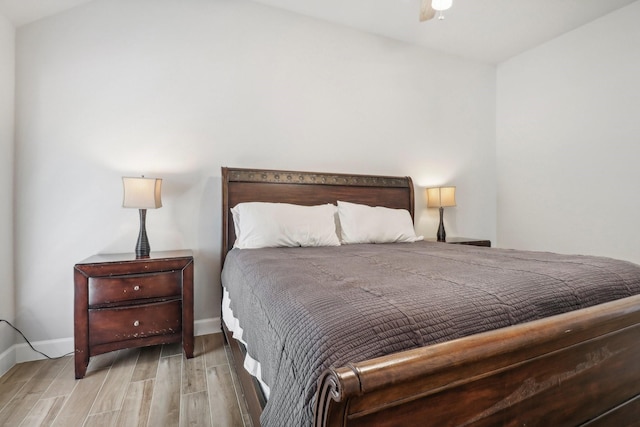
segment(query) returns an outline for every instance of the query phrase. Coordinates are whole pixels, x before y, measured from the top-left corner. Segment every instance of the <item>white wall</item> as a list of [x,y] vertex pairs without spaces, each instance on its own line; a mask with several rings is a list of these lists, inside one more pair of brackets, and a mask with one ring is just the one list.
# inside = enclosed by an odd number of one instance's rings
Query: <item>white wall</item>
[[[72,337],[73,264],[97,252],[133,251],[139,222],[136,211],[121,208],[121,176],[141,174],[163,177],[163,207],[147,214],[147,228],[152,251],[192,247],[196,258],[196,320],[219,317],[220,197],[220,165],[342,172],[411,175],[417,185],[457,184],[458,207],[447,210],[447,233],[495,239],[495,68],[439,54],[245,1],[100,0],[18,29],[17,39],[17,172],[16,176],[17,316],[19,324],[35,341]],[[418,231],[435,237],[438,210],[425,212],[424,189],[417,192]]]
[[640,1],[630,5],[506,62],[498,66],[497,115],[498,216],[498,239],[500,246],[570,253],[597,254],[640,262],[640,228],[637,223],[640,216],[640,115]]
[[[14,80],[15,58],[14,52],[15,42],[15,31],[13,25],[0,13],[0,318],[13,322],[15,315],[15,306],[13,268],[13,204],[14,126]],[[5,371],[4,362],[12,364],[11,356],[7,354],[3,357],[3,353],[12,347],[15,341],[15,334],[4,322],[0,327],[0,375]]]

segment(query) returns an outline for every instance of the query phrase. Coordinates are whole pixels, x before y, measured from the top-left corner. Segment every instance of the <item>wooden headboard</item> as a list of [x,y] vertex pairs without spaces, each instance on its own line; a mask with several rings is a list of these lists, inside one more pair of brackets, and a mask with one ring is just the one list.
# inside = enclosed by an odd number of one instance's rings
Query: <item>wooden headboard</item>
[[413,184],[410,177],[396,177],[369,175],[353,175],[329,173],[232,168],[222,167],[222,265],[228,251],[232,248],[235,241],[235,232],[230,209],[239,203],[253,201],[289,203],[303,205],[315,205],[329,203],[335,204],[338,200],[375,206],[407,209],[414,219],[414,197]]

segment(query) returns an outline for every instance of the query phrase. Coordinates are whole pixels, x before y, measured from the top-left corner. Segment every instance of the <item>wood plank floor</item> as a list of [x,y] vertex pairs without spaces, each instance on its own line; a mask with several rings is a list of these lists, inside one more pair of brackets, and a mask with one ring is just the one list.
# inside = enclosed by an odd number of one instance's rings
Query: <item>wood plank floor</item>
[[194,359],[186,359],[179,344],[116,351],[91,358],[85,379],[75,381],[73,357],[69,356],[55,360],[42,360],[18,364],[0,378],[0,426],[213,426],[252,427],[235,371],[229,361],[231,356],[229,348],[225,346],[222,333],[196,337]]

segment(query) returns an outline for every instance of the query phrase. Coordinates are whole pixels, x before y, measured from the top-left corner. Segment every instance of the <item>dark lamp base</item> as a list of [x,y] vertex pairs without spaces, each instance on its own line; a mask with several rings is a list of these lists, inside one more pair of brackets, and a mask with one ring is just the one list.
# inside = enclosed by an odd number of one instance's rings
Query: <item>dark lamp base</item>
[[444,210],[442,206],[439,209],[440,219],[439,226],[437,234],[437,241],[440,242],[446,242],[446,234],[444,225],[443,220],[443,214]]
[[136,246],[135,250],[136,258],[149,258],[150,251],[150,247],[147,236],[146,231],[146,209],[139,209],[140,223],[140,229]]

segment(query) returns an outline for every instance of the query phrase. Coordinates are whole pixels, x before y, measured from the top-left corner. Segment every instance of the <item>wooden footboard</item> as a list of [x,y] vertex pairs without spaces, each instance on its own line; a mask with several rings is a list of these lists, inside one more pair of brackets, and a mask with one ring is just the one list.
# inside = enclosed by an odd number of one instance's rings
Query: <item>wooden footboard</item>
[[315,411],[316,426],[569,426],[623,426],[640,425],[640,295],[528,323],[328,370],[320,379]]

